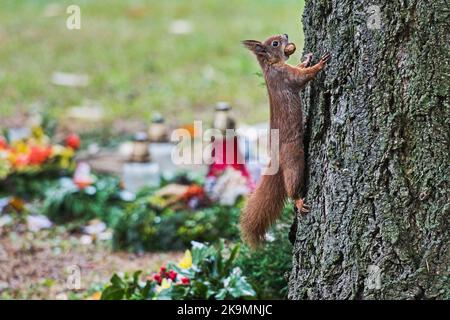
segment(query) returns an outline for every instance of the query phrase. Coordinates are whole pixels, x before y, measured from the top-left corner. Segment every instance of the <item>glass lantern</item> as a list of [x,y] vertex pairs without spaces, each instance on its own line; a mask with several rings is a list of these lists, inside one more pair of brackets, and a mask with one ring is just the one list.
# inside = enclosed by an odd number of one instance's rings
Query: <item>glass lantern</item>
[[168,132],[164,117],[160,114],[158,113],[153,116],[151,124],[148,131],[149,139],[152,142],[167,142],[168,140],[168,136],[167,132]]
[[150,160],[149,143],[147,134],[144,132],[138,132],[134,137],[133,142],[133,146],[131,155],[130,160],[130,162],[135,162],[140,163],[149,162]]
[[231,109],[230,103],[226,102],[218,102],[215,107],[214,121],[213,126],[214,128],[219,130],[224,131],[227,129],[234,129],[235,125],[235,123],[233,119],[229,116],[229,112]]

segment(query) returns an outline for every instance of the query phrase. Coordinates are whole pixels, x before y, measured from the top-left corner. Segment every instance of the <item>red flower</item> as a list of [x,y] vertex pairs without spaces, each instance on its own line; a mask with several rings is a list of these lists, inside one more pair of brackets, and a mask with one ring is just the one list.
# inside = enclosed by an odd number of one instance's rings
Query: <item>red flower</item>
[[39,165],[46,161],[50,155],[51,153],[51,147],[46,147],[32,146],[28,155],[28,158],[29,164],[34,165]]
[[0,150],[5,149],[9,148],[8,147],[8,146],[7,142],[5,138],[0,136]]
[[184,285],[189,285],[190,283],[190,279],[186,277],[182,277],[181,279],[181,283]]
[[155,274],[154,273],[153,278],[158,284],[161,284],[162,280],[162,279],[161,275],[157,274]]
[[80,143],[80,138],[77,134],[71,133],[73,134],[70,134],[66,137],[65,142],[66,146],[71,148],[75,150],[76,150],[80,147],[81,141]]
[[168,274],[168,276],[172,281],[176,281],[175,280],[177,276],[177,273],[175,271],[171,270],[170,270]]
[[167,270],[165,266],[161,266],[160,269],[160,274],[162,275],[166,274],[166,270]]

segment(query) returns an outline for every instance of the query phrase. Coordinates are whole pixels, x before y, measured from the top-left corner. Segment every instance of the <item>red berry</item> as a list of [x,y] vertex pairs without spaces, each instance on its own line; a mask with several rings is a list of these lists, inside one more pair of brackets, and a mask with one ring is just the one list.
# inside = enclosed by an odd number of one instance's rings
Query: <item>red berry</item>
[[167,269],[166,268],[165,266],[161,266],[160,269],[160,274],[165,274]]
[[159,274],[155,274],[154,273],[153,278],[158,284],[161,284],[162,280],[162,278]]
[[77,150],[80,146],[81,143],[80,138],[77,134],[71,133],[73,134],[70,134],[66,137],[65,142],[66,146],[71,148],[75,150]]
[[181,279],[181,283],[185,285],[189,285],[190,283],[190,279],[186,277],[182,277]]
[[168,276],[172,281],[176,281],[175,280],[177,276],[177,273],[175,271],[171,270],[170,269]]

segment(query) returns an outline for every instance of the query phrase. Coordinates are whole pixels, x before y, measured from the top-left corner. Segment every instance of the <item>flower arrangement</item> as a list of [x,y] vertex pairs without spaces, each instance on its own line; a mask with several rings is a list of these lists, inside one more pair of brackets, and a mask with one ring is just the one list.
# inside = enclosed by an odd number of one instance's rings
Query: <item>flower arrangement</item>
[[239,251],[239,245],[226,249],[222,240],[218,246],[210,246],[197,242],[192,242],[192,249],[186,251],[184,256],[177,264],[171,263],[161,267],[159,272],[145,277],[145,281],[141,280],[142,271],[135,272],[132,277],[125,275],[121,277],[115,274],[110,280],[111,284],[102,291],[101,299],[106,300],[131,299],[144,300],[150,299],[155,300],[180,299],[211,299],[215,300],[234,299],[249,299],[254,298],[256,294],[252,287],[235,264]]
[[46,135],[41,127],[37,127],[32,130],[32,134],[27,138],[10,142],[7,141],[5,137],[0,136],[0,180],[5,179],[11,175],[15,174],[32,173],[39,173],[48,169],[65,170],[73,169],[75,151],[79,144],[79,138],[75,135],[70,135],[66,145],[56,144],[52,144],[49,137]]

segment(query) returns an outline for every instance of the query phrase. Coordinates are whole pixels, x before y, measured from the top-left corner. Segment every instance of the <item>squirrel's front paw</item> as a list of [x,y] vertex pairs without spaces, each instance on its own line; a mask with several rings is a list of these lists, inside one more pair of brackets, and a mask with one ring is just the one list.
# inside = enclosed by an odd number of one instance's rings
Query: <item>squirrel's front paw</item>
[[309,53],[305,55],[305,60],[303,61],[304,67],[309,67],[312,60],[313,54],[311,53]]

